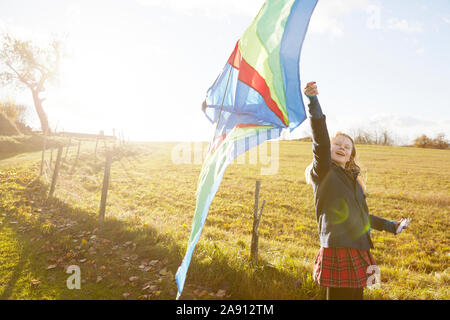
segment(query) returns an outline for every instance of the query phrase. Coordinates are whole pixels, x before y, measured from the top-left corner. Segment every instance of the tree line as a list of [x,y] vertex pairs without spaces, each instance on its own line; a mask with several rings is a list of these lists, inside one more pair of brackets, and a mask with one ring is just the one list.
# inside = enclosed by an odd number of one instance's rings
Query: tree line
[[[350,134],[353,138],[355,144],[374,145],[382,145],[387,146],[398,145],[398,141],[390,131],[386,129],[380,129],[370,130],[359,128],[351,130]],[[413,143],[409,146],[424,148],[443,149],[450,149],[450,143],[446,138],[444,133],[438,133],[435,138],[431,138],[424,134],[414,139]],[[312,139],[310,135],[294,140],[298,141],[307,142],[312,142]]]
[[420,136],[415,139],[413,145],[416,147],[424,148],[445,149],[450,149],[450,144],[445,138],[445,134],[443,133],[439,133],[435,138],[431,138],[427,136],[424,134]]

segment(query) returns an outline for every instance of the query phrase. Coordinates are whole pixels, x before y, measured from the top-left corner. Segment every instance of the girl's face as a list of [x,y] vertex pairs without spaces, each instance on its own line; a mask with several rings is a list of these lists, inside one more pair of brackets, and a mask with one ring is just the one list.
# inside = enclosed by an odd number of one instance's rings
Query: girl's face
[[331,147],[331,159],[338,164],[343,167],[345,167],[345,165],[350,159],[352,153],[353,145],[351,140],[344,136],[340,135],[336,137],[332,140]]

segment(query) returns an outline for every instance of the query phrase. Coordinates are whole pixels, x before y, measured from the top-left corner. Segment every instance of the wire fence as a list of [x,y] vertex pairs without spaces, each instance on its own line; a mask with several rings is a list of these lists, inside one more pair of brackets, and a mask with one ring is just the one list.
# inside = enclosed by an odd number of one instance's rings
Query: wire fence
[[[48,193],[48,200],[55,198],[67,203],[81,203],[88,211],[99,211],[99,219],[101,223],[107,207],[108,215],[125,216],[129,217],[133,210],[129,209],[129,203],[114,191],[120,191],[136,184],[136,175],[143,176],[144,172],[136,172],[137,168],[135,164],[137,156],[130,144],[124,141],[116,141],[112,143],[105,140],[100,144],[98,140],[76,139],[69,138],[67,142],[57,149],[58,157],[54,156],[55,148],[47,149],[43,145],[40,176],[44,183],[51,186]],[[111,174],[111,164],[120,169]],[[108,179],[107,184],[104,179]],[[110,162],[108,166],[108,157]]]

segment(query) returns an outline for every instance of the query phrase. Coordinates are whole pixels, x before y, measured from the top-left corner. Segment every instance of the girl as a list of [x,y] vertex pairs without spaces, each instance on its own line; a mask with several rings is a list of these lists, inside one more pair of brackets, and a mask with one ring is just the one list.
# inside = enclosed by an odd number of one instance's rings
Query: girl
[[314,279],[318,284],[327,288],[327,299],[363,299],[363,291],[369,277],[379,271],[369,250],[374,247],[370,237],[371,228],[387,231],[395,234],[397,228],[401,221],[395,222],[371,215],[370,216],[364,192],[365,186],[359,174],[361,168],[355,163],[356,151],[354,143],[350,136],[339,132],[330,140],[326,124],[326,118],[323,114],[317,97],[318,93],[316,82],[309,82],[306,86],[304,92],[310,100],[309,109],[313,140],[313,163],[305,170],[305,175],[312,184],[314,191],[316,219],[317,218],[321,247],[316,258],[313,274]]

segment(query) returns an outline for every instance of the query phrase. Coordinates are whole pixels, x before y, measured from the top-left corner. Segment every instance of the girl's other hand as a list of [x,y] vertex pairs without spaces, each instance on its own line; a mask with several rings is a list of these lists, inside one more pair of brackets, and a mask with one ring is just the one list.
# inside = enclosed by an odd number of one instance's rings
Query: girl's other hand
[[319,94],[318,91],[317,87],[316,82],[308,82],[304,90],[305,95],[310,96],[317,96]]
[[[402,222],[403,220],[407,220],[403,218],[399,221],[395,222],[395,226],[396,230],[397,230],[399,226]],[[404,229],[407,229],[408,227],[409,226],[405,226]]]

